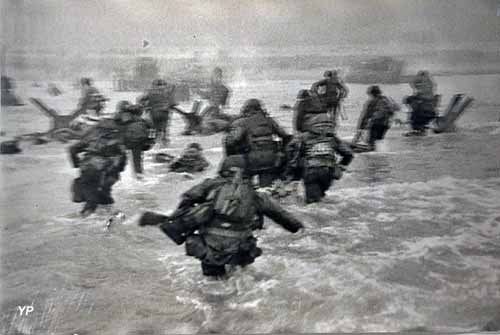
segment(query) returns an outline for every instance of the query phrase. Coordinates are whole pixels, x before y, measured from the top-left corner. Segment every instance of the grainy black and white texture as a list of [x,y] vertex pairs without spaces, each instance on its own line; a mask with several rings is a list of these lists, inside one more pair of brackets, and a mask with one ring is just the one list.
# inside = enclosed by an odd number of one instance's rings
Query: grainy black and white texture
[[[375,78],[384,94],[399,102],[412,91],[406,80],[420,70],[429,70],[441,96],[440,112],[456,92],[474,97],[474,102],[457,122],[455,132],[405,138],[407,114],[405,105],[396,115],[397,120],[375,152],[357,155],[342,179],[334,183],[321,203],[306,205],[292,196],[282,204],[306,224],[306,231],[292,236],[266,220],[263,230],[256,233],[264,254],[245,270],[237,270],[225,284],[237,291],[214,300],[197,262],[156,229],[137,228],[138,215],[147,210],[167,213],[174,209],[183,191],[216,173],[222,154],[222,135],[184,136],[184,118],[174,112],[169,127],[170,144],[144,152],[144,179],[135,180],[130,161],[113,190],[113,210],[101,209],[84,219],[79,215],[80,205],[71,202],[70,185],[79,172],[68,162],[67,144],[53,141],[43,144],[25,138],[20,142],[21,154],[0,155],[1,287],[0,333],[7,334],[157,334],[210,332],[235,333],[391,332],[408,330],[477,331],[499,327],[500,302],[500,22],[498,1],[415,1],[278,1],[76,0],[2,0],[1,72],[16,82],[10,92],[25,105],[0,107],[1,141],[51,128],[50,119],[28,100],[36,97],[61,114],[74,112],[82,92],[74,84],[82,77],[92,77],[98,90],[109,99],[102,114],[111,115],[120,100],[135,102],[141,91],[117,90],[116,78],[133,78],[137,56],[156,59],[158,74],[168,80],[206,81],[215,65],[223,69],[223,82],[232,92],[225,113],[236,115],[247,98],[261,99],[269,113],[291,133],[293,111],[281,107],[294,105],[298,91],[321,79],[325,70],[340,69],[350,93],[342,104],[348,120],[340,120],[338,136],[352,138],[366,97],[367,79],[348,81],[360,71],[360,63],[384,56],[404,64],[397,83]],[[210,167],[203,172],[190,175],[170,173],[166,164],[153,160],[158,151],[178,157],[189,142],[199,142]],[[178,106],[188,112],[199,97],[194,93]],[[115,210],[122,212],[108,224]]]

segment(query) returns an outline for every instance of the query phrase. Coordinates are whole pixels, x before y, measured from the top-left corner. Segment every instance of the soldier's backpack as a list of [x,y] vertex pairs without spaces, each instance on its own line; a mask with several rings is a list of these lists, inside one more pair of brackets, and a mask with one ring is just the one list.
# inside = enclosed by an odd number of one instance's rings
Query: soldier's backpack
[[332,144],[332,138],[326,136],[319,139],[306,140],[306,152],[305,154],[306,158],[305,162],[307,167],[336,167],[336,161],[335,150]]
[[248,223],[248,221],[253,219],[256,213],[256,209],[253,197],[255,192],[251,184],[243,181],[241,169],[235,175],[231,183],[225,183],[219,190],[215,196],[214,205],[213,209],[216,216],[223,220],[238,224],[239,223],[243,225]]
[[384,96],[381,96],[376,102],[374,108],[375,110],[372,119],[371,124],[382,124],[388,126],[391,118],[394,114],[394,112],[398,110],[399,106],[391,99]]
[[331,118],[328,113],[319,113],[317,114],[311,114],[305,119],[304,126],[305,130],[318,134],[323,134],[334,133],[334,126]]
[[280,158],[278,154],[279,149],[277,143],[273,139],[273,130],[270,124],[266,119],[261,119],[263,120],[252,125],[248,132],[248,137],[247,139],[249,147],[249,151],[247,154],[250,169],[255,172],[272,168],[279,166],[278,158]]
[[125,133],[125,143],[128,149],[132,149],[138,145],[142,145],[142,150],[146,151],[150,149],[154,142],[154,134],[152,130],[152,126],[146,121],[141,119],[130,123],[126,126]]

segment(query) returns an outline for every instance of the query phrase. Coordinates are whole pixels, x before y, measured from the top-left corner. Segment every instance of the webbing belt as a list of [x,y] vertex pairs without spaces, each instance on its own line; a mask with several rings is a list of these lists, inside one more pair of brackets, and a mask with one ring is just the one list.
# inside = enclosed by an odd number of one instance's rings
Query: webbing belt
[[238,231],[221,228],[212,227],[206,229],[206,232],[210,234],[221,236],[237,238],[243,238],[250,237],[251,235],[251,231],[247,230],[242,231]]

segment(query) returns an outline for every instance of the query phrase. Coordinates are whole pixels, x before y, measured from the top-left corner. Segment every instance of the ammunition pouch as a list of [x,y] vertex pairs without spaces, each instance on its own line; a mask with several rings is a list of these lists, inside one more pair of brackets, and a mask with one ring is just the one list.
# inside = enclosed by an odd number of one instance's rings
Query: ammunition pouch
[[313,168],[320,167],[327,167],[334,168],[336,165],[335,160],[331,158],[322,158],[314,157],[306,160],[306,167],[308,168],[315,167]]
[[191,206],[177,217],[173,220],[179,220],[186,229],[191,233],[198,229],[202,226],[210,222],[214,216],[213,209],[213,204],[209,202],[201,204],[197,206]]
[[271,169],[279,167],[283,164],[284,158],[284,154],[280,153],[278,146],[276,142],[271,140],[255,142],[250,145],[250,149],[251,148],[247,154],[247,158],[250,166],[250,170],[254,172]]
[[168,221],[166,222],[165,222],[160,225],[160,229],[173,241],[178,245],[180,245],[184,243],[186,239],[186,237],[184,233],[184,231],[180,225],[179,222],[173,221]]
[[236,230],[228,229],[220,227],[209,227],[211,228],[207,228],[203,231],[208,234],[220,236],[233,238],[244,239],[248,238],[252,236],[252,234],[251,230]]
[[186,255],[196,257],[194,258],[200,259],[200,260],[204,258],[207,252],[206,244],[201,236],[197,234],[194,234],[187,237],[185,243]]
[[84,195],[83,197],[81,178],[79,177],[77,178],[75,178],[71,186],[72,197],[72,201],[76,203],[84,202],[85,200]]
[[168,236],[176,243],[180,245],[185,241],[187,237],[211,221],[213,217],[213,205],[209,202],[195,206],[191,206],[186,209],[180,211],[178,214],[174,214],[171,219],[161,225],[160,227],[164,233]]
[[80,180],[79,184],[86,183],[84,184],[100,182],[108,167],[104,158],[96,156],[86,158],[81,162],[80,167]]

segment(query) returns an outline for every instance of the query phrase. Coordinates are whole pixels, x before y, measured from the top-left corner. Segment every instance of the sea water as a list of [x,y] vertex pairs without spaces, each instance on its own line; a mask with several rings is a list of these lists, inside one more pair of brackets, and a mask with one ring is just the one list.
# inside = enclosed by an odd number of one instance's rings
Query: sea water
[[[23,141],[21,154],[0,156],[2,185],[1,210],[2,234],[2,330],[8,334],[149,334],[215,332],[242,333],[385,331],[419,330],[450,331],[477,331],[500,310],[500,114],[499,75],[435,77],[444,107],[454,93],[464,93],[476,99],[458,122],[457,132],[423,137],[403,138],[406,126],[394,125],[376,152],[357,155],[342,179],[334,184],[322,202],[305,206],[294,198],[284,200],[282,205],[305,223],[305,231],[292,235],[268,219],[256,235],[264,254],[246,269],[235,269],[226,285],[234,290],[215,299],[203,288],[211,284],[202,277],[199,261],[186,256],[183,248],[176,245],[155,228],[139,228],[136,223],[142,212],[148,210],[167,213],[175,208],[181,193],[202,180],[215,174],[222,155],[220,135],[201,137],[180,136],[184,126],[180,116],[174,116],[171,125],[171,144],[166,151],[177,156],[189,142],[200,142],[211,167],[193,179],[169,172],[166,165],[152,161],[155,148],[145,154],[145,177],[143,181],[134,180],[130,163],[113,189],[114,205],[112,209],[105,208],[86,218],[79,218],[80,204],[71,203],[70,184],[78,174],[68,160],[67,144],[53,143],[39,146]],[[246,98],[262,98],[269,113],[291,132],[292,111],[278,109],[281,104],[293,105],[298,90],[312,85],[309,80],[252,80],[241,78],[229,85],[232,89],[229,112],[237,113]],[[24,133],[47,130],[51,122],[30,103],[21,107],[3,107],[1,116],[2,140]],[[69,113],[76,105],[79,94],[68,82],[57,82],[65,94],[53,98],[42,88],[20,81],[16,92],[27,103],[29,97],[38,97],[62,113]],[[339,136],[347,138],[353,135],[359,114],[366,99],[366,85],[349,85],[350,93],[344,104],[348,120],[341,121]],[[112,113],[118,100],[135,101],[138,93],[112,91],[111,82],[99,82],[95,85],[110,99],[106,112]],[[408,85],[381,85],[382,91],[398,101],[412,92]],[[106,230],[106,223],[118,209],[123,215]],[[34,306],[31,315],[20,315],[17,307]],[[404,108],[396,116],[405,122],[407,116]],[[182,109],[190,110],[190,102],[181,104]]]

